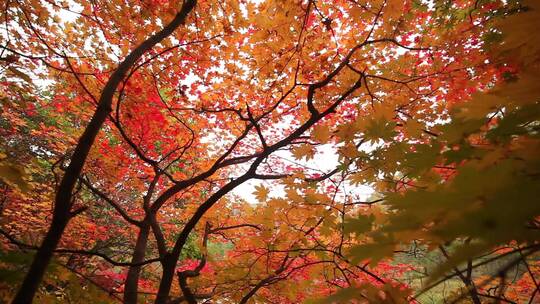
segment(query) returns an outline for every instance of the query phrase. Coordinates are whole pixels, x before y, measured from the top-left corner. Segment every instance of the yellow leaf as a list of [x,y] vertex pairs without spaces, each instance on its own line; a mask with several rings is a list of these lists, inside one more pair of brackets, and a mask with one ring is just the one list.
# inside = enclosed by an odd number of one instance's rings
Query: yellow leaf
[[339,149],[339,153],[340,155],[351,159],[356,157],[360,155],[360,153],[355,145],[351,143],[348,144],[344,146]]
[[397,20],[402,15],[405,2],[401,0],[387,0],[384,15],[388,18],[393,20]]
[[255,186],[255,190],[256,189],[253,193],[258,201],[263,202],[267,200],[268,199],[269,189],[267,188],[263,185],[258,185],[260,186]]
[[498,26],[505,36],[504,43],[496,48],[502,56],[502,54],[515,58],[519,58],[525,65],[528,65],[535,62],[540,54],[540,35],[538,31],[532,31],[529,29],[540,27],[540,4],[536,1],[529,0],[523,2],[523,6],[531,8],[525,12],[507,17],[498,22]]
[[405,128],[408,134],[412,137],[418,137],[421,135],[423,126],[422,125],[422,124],[417,121],[413,119],[410,119],[406,122],[405,127]]
[[324,202],[328,201],[328,197],[326,195],[319,193],[316,192],[312,190],[308,190],[310,191],[306,191],[305,196],[305,201],[309,204],[316,204],[320,202]]
[[303,197],[299,194],[298,194],[296,190],[290,188],[285,190],[287,198],[294,202],[295,202],[299,203],[303,201]]
[[21,191],[26,192],[29,190],[29,185],[25,178],[25,173],[23,169],[18,166],[13,165],[3,163],[5,164],[0,164],[0,179],[9,184],[15,186],[21,190]]
[[361,19],[363,11],[359,6],[354,6],[349,12],[350,17],[356,19]]
[[342,125],[339,126],[337,132],[337,136],[343,141],[352,141],[354,138],[356,134],[360,129],[360,123],[356,122],[351,122],[353,123],[346,123]]
[[299,160],[300,160],[305,157],[307,159],[305,160],[313,159],[315,154],[315,152],[312,146],[308,144],[302,144],[292,149],[292,153],[295,158]]
[[318,126],[314,127],[313,133],[313,137],[318,141],[322,143],[327,143],[331,136],[331,133],[328,126],[322,125],[316,125]]
[[387,102],[383,103],[375,103],[373,107],[374,114],[372,118],[375,120],[392,120],[396,114],[394,113],[395,109],[393,105]]
[[349,181],[354,185],[358,185],[366,182],[366,177],[364,173],[362,172],[357,172],[355,173],[350,175],[349,177]]

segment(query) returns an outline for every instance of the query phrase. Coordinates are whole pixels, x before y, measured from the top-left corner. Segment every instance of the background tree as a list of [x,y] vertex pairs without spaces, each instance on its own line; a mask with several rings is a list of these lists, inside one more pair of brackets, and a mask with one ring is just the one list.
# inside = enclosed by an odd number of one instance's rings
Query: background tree
[[[450,269],[476,302],[486,284],[476,283],[472,271],[474,258],[489,249],[516,241],[526,258],[535,252],[534,232],[485,226],[500,203],[484,209],[461,197],[481,197],[489,201],[484,192],[511,186],[509,176],[524,167],[510,163],[505,167],[492,158],[501,154],[513,162],[508,138],[528,138],[536,133],[534,111],[517,108],[528,115],[503,124],[505,113],[494,112],[490,106],[471,115],[453,114],[479,102],[464,103],[515,73],[516,66],[527,66],[535,60],[507,65],[497,52],[522,49],[521,41],[499,51],[487,49],[497,44],[500,32],[492,27],[496,20],[524,10],[519,1],[7,2],[2,62],[6,65],[3,122],[10,127],[3,147],[2,180],[5,185],[3,232],[12,251],[14,244],[27,251],[40,247],[15,303],[30,303],[42,273],[55,250],[59,264],[126,303],[155,300],[156,303],[218,301],[300,303],[310,296],[321,298],[339,291],[328,300],[344,301],[353,297],[378,303],[382,301],[413,301],[410,288],[418,288],[416,281],[406,280],[409,273],[417,271],[410,258],[404,263],[386,259],[395,253],[412,255],[436,247],[443,260],[448,260],[431,278]],[[251,180],[263,181],[256,188],[254,206],[230,194],[237,187]],[[336,167],[323,170],[312,168],[324,150],[339,156]],[[458,153],[473,144],[505,145],[496,154]],[[482,130],[487,113],[501,119],[505,135],[490,135],[500,126]],[[534,221],[535,210],[525,208],[508,223],[516,227],[525,221]],[[524,166],[533,171],[512,180],[531,190],[535,182],[534,166]],[[359,195],[354,186],[369,184],[377,192],[369,199]],[[37,191],[67,195],[53,204]],[[41,247],[40,234],[52,213],[51,229]],[[38,77],[51,81],[46,91],[31,84]],[[484,230],[453,220],[474,218]],[[496,189],[482,177],[501,177]],[[57,287],[74,277],[47,280]],[[467,186],[467,193],[445,188],[453,185]],[[25,168],[14,159],[37,160]],[[488,188],[474,188],[473,178]],[[534,284],[533,263],[527,263]],[[50,176],[62,176],[58,186]],[[485,157],[495,166],[476,160]],[[442,192],[447,203],[438,203]],[[487,174],[477,168],[493,168]],[[88,131],[79,130],[91,121]],[[465,271],[457,263],[467,263]]]

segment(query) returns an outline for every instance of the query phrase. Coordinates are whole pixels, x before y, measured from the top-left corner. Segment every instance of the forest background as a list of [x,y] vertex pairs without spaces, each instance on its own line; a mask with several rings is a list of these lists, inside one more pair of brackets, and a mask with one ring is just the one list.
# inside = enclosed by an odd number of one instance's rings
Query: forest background
[[425,303],[535,303],[540,300],[540,220],[540,142],[538,134],[540,114],[540,4],[532,0],[413,0],[259,1],[75,0],[3,0],[0,16],[0,234],[0,301],[9,303]]

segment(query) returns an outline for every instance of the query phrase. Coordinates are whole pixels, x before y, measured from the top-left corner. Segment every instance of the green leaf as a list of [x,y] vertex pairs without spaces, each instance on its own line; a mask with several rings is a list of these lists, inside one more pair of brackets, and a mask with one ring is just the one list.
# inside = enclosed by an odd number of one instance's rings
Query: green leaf
[[434,144],[418,145],[414,146],[415,151],[410,152],[405,155],[404,164],[407,167],[409,176],[417,176],[418,174],[430,169],[437,164],[440,158],[440,154],[441,146],[436,142],[432,143]]
[[387,257],[391,257],[393,254],[395,246],[396,245],[393,239],[384,234],[375,233],[370,236],[373,238],[373,243],[358,245],[351,248],[347,254],[353,264],[357,264],[365,260],[369,260],[371,266],[375,266],[379,261]]
[[396,125],[394,121],[383,119],[374,120],[376,119],[370,121],[366,127],[365,132],[365,139],[376,141],[380,139],[387,141],[390,141],[397,133],[395,130]]
[[344,224],[344,227],[345,233],[354,233],[361,234],[370,231],[374,222],[375,218],[372,214],[368,216],[360,216],[357,218],[347,218]]

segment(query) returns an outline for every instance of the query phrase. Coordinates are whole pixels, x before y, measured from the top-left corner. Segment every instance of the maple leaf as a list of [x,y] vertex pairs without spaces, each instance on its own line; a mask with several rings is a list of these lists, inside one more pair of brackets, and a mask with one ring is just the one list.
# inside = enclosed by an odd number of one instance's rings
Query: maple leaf
[[302,144],[297,146],[292,149],[292,154],[296,159],[300,160],[304,158],[307,160],[313,159],[315,155],[315,151],[313,147],[311,145],[307,144]]
[[327,143],[331,136],[331,132],[329,127],[325,125],[317,125],[313,130],[313,137],[318,141],[321,143]]
[[255,186],[255,190],[253,193],[259,202],[264,202],[268,199],[268,195],[270,191],[270,190],[263,185],[257,185],[259,186]]
[[415,137],[419,137],[422,133],[423,129],[423,125],[417,121],[413,119],[408,119],[405,125],[405,128],[409,136],[413,138]]
[[375,141],[382,140],[389,141],[397,134],[395,130],[395,123],[391,121],[380,119],[382,120],[374,120],[370,121],[366,128],[365,133],[365,138],[371,140]]

